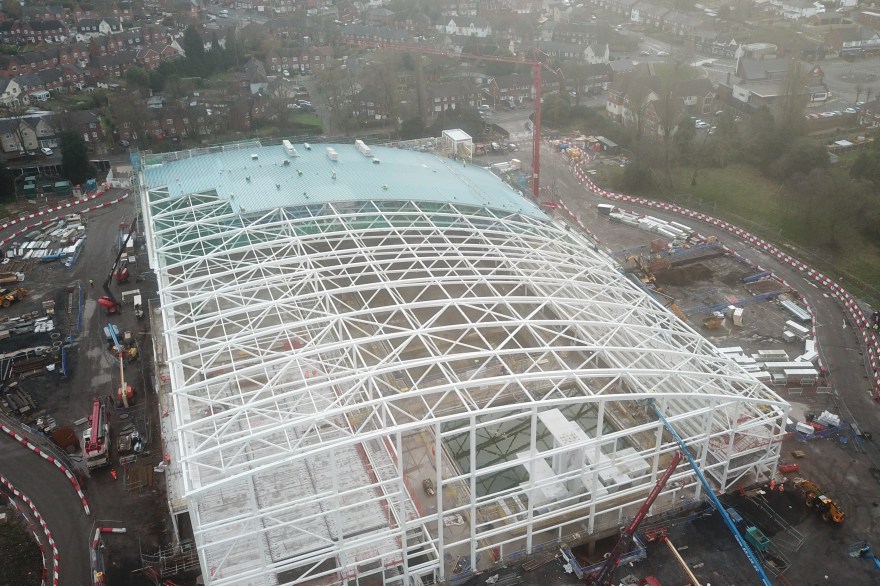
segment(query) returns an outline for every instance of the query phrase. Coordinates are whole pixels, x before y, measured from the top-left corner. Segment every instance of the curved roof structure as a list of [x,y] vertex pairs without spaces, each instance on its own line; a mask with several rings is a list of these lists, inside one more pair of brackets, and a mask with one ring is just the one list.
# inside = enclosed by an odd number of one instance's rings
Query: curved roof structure
[[[159,277],[164,340],[161,351],[170,386],[165,443],[173,463],[169,479],[172,511],[190,513],[207,584],[326,584],[380,574],[385,583],[408,584],[414,576],[450,576],[475,564],[525,553],[572,533],[614,530],[642,499],[676,447],[643,405],[655,398],[718,488],[726,488],[745,475],[762,476],[775,466],[787,405],[635,285],[586,236],[550,218],[484,169],[431,155],[373,146],[370,158],[352,145],[314,146],[290,156],[282,147],[251,144],[143,158],[138,163],[151,262]],[[668,494],[700,498],[700,489],[688,468],[678,469]]]

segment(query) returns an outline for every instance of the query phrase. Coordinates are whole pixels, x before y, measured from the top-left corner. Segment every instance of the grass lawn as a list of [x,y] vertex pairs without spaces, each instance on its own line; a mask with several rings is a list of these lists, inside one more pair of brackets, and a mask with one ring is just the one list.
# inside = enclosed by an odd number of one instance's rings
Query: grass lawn
[[[832,232],[825,224],[828,208],[805,205],[798,202],[796,195],[761,175],[759,171],[747,166],[727,166],[729,167],[700,170],[695,185],[691,185],[693,168],[677,168],[671,172],[673,188],[664,193],[653,191],[639,194],[652,198],[665,200],[727,220],[768,240],[788,248],[792,253],[818,269],[836,278],[844,276],[844,282],[851,294],[865,297],[875,304],[880,301],[880,293],[874,289],[876,283],[880,283],[880,249],[868,243],[845,221],[839,222]],[[827,205],[833,207],[835,202],[829,197]]]
[[671,63],[659,62],[652,64],[656,75],[662,78],[670,77],[676,80],[689,80],[699,78],[700,72],[696,68],[686,65],[681,65],[677,66]]

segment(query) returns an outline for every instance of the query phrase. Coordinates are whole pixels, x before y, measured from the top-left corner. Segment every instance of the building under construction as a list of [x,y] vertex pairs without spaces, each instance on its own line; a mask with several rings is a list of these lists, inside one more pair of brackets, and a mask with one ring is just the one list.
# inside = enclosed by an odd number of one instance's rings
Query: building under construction
[[[768,476],[775,470],[788,404],[628,280],[588,236],[550,217],[484,168],[431,154],[363,144],[270,145],[253,142],[164,154],[134,153],[151,266],[158,274],[160,305],[156,310],[156,348],[170,510],[179,534],[193,532],[206,585],[454,583],[473,569],[519,559],[562,542],[583,542],[613,533],[634,513],[677,449],[647,402],[652,399],[687,443],[706,477],[718,491]],[[680,465],[653,508],[658,513],[705,496],[689,466]]]

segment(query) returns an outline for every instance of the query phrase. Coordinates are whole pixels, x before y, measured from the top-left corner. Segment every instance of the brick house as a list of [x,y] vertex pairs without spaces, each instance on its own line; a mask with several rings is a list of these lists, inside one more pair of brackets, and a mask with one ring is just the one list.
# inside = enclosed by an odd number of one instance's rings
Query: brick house
[[441,113],[450,110],[476,108],[480,103],[481,93],[479,88],[470,83],[457,81],[439,84],[435,84],[429,88],[429,103],[432,115],[436,116]]
[[161,54],[155,49],[151,47],[142,47],[136,51],[135,61],[147,71],[153,71],[157,69],[161,61]]
[[67,37],[67,27],[59,20],[33,20],[29,21],[15,20],[8,20],[0,23],[0,42],[13,45],[28,44],[37,44],[45,42],[63,42]]
[[125,50],[111,55],[99,56],[93,58],[88,65],[87,70],[90,76],[97,80],[120,78],[128,67],[136,63],[137,50]]

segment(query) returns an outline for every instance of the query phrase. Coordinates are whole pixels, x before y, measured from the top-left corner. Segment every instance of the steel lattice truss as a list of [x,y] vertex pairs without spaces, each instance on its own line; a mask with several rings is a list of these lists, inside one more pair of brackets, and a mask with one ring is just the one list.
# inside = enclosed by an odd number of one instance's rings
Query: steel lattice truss
[[[640,501],[674,446],[642,404],[647,397],[657,399],[720,489],[745,476],[766,474],[775,464],[787,405],[625,278],[591,241],[536,213],[531,216],[460,204],[412,201],[364,201],[242,212],[212,192],[175,198],[155,188],[145,196],[152,264],[158,268],[166,354],[173,390],[173,421],[183,484],[206,577],[211,584],[329,583],[379,572],[389,584],[416,575],[451,573],[448,561],[502,547],[502,555],[577,530],[613,527]],[[575,431],[568,446],[554,440],[542,417],[573,406],[599,420],[592,431]],[[607,491],[585,475],[609,457],[631,461],[628,483]],[[677,488],[699,494],[689,469],[679,469]],[[434,479],[439,495],[428,499],[421,489],[422,477]],[[550,465],[557,473],[551,478],[540,475]]]

